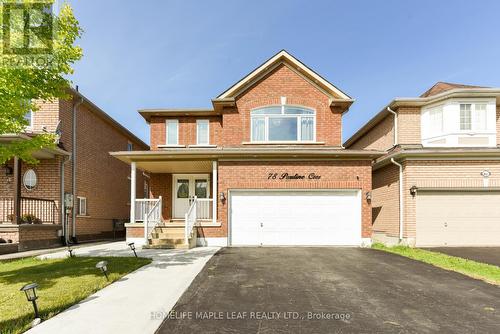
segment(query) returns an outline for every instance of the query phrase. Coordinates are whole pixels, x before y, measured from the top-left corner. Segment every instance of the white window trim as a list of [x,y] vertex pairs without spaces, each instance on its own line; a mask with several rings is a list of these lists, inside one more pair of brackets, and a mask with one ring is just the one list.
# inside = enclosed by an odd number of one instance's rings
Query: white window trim
[[[78,208],[77,215],[80,216],[87,216],[87,198],[82,196],[77,196],[78,204]],[[82,200],[85,204],[85,208],[84,212],[82,212],[82,208],[81,204]]]
[[[30,168],[31,169],[26,170],[23,175],[22,181],[23,185],[27,191],[32,191],[37,187],[38,181],[38,176],[35,170]],[[29,188],[26,184],[26,183],[25,179],[28,172],[29,172],[32,171],[34,175],[35,181],[35,185],[32,187],[34,188]]]
[[[168,147],[179,147],[179,121],[176,119],[167,119],[165,123],[166,128],[165,129],[165,133],[166,137],[165,138],[165,142],[166,144],[161,146]],[[176,143],[169,143],[168,140],[168,131],[169,123],[173,123],[176,124],[177,131],[176,138]]]
[[[196,146],[210,146],[210,123],[208,119],[198,119],[200,120],[196,120],[196,124],[197,142]],[[199,124],[201,124],[202,123],[206,123],[207,125],[207,142],[205,143],[200,143]]]
[[[133,143],[131,141],[127,141],[127,151],[134,151],[133,150]],[[131,149],[129,150],[129,145]]]
[[[250,143],[255,144],[281,144],[285,143],[290,144],[305,144],[316,143],[317,121],[316,110],[312,108],[299,105],[291,105],[287,104],[285,105],[272,105],[261,107],[255,108],[250,111]],[[269,118],[274,117],[279,117],[281,118],[286,117],[293,118],[297,118],[297,141],[269,141]],[[312,140],[301,140],[301,121],[302,117],[313,117],[313,136]],[[253,138],[253,131],[252,126],[254,118],[262,118],[262,116],[265,120],[264,125],[265,126],[264,135],[264,141],[255,141]],[[306,115],[302,115],[284,114],[285,107],[293,107],[300,108],[312,111],[313,114]],[[265,108],[271,108],[274,107],[281,107],[281,114],[266,114],[252,115],[253,111]]]

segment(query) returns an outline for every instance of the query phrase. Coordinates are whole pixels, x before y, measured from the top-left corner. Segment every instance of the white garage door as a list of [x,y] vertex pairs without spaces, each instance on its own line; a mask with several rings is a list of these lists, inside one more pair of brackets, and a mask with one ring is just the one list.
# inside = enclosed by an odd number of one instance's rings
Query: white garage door
[[419,192],[417,196],[417,225],[416,242],[417,246],[500,246],[500,193],[496,192]]
[[361,202],[359,191],[296,191],[231,191],[230,198],[230,208],[231,214],[230,227],[231,245],[361,245]]

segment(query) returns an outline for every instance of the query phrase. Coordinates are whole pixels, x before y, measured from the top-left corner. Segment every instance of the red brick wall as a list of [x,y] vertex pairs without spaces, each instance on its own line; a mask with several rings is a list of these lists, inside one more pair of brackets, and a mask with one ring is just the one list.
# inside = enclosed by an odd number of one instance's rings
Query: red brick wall
[[162,216],[163,220],[170,220],[172,217],[172,174],[164,173],[158,174],[151,174],[150,183],[150,198],[159,198],[159,196],[162,196]]
[[[371,205],[365,199],[364,193],[371,191],[371,161],[365,161],[267,161],[252,161],[228,162],[220,161],[218,172],[218,192],[224,192],[228,198],[228,190],[233,189],[362,189],[362,237],[367,238],[371,237]],[[221,227],[204,227],[200,233],[206,237],[227,237],[228,229],[228,208],[227,201],[223,202],[216,196],[218,203],[218,219],[221,223]],[[280,181],[267,179],[269,173],[282,171],[291,173],[308,174],[313,172],[321,176],[321,180]]]
[[[130,166],[110,156],[109,152],[126,150],[128,141],[131,140],[136,150],[145,149],[142,144],[126,136],[114,126],[89,108],[85,103],[78,108],[77,117],[77,161],[76,176],[77,180],[76,195],[87,198],[87,216],[77,217],[76,228],[77,237],[81,240],[103,238],[112,236],[112,219],[129,219],[130,207]],[[137,198],[142,198],[144,178],[141,171],[137,171]],[[71,127],[71,104],[65,104],[67,108],[62,110],[62,114],[70,114],[62,116],[70,123],[64,125],[66,130]],[[71,173],[68,173],[67,182],[67,191],[71,192]],[[70,138],[64,140],[70,142]],[[71,167],[67,166],[69,172]]]
[[[259,107],[280,104],[280,97],[285,96],[287,100],[287,104],[305,106],[316,110],[316,140],[330,146],[341,146],[341,110],[329,107],[329,98],[308,81],[285,65],[280,65],[236,99],[236,109],[225,112],[222,116],[215,116],[210,118],[210,138],[211,144],[216,144],[220,146],[238,146],[250,141],[250,110]],[[196,144],[196,119],[207,119],[208,117],[169,117],[179,120],[179,145],[191,145]],[[165,128],[165,121],[168,117],[152,117],[150,124],[151,149],[157,149],[159,145],[165,144],[166,137]]]
[[[197,132],[196,121],[197,119],[204,120],[209,120],[209,145],[223,145],[222,138],[222,116],[202,117],[182,116],[184,117],[171,117],[171,119],[177,119],[179,122],[179,145],[195,145],[197,142]],[[166,145],[166,117],[152,117],[150,123],[151,150],[157,150],[159,145]]]

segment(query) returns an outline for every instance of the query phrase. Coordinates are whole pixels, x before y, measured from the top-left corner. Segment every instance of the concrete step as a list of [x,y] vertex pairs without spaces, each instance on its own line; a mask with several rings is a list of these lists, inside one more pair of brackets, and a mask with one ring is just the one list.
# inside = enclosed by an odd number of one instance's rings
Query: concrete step
[[146,249],[187,249],[191,248],[187,245],[185,244],[179,244],[173,245],[168,244],[164,245],[144,245],[143,248]]
[[150,239],[149,242],[150,245],[169,245],[184,244],[184,238],[177,238],[167,239],[163,238],[165,239]]
[[176,232],[175,233],[167,232],[152,232],[151,235],[151,239],[169,239],[184,238],[184,233],[180,233]]
[[163,226],[157,226],[155,227],[153,232],[156,233],[167,233],[184,234],[185,229],[183,228],[185,227],[175,227],[165,226],[161,225]]

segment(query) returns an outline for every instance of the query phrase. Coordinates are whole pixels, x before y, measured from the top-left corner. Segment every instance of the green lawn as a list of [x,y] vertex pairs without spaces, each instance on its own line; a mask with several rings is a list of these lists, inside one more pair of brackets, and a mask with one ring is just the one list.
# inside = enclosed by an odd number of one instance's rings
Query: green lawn
[[451,256],[437,252],[403,246],[398,246],[390,247],[377,243],[372,246],[372,248],[388,252],[397,254],[416,260],[427,263],[446,270],[454,271],[473,278],[482,280],[492,284],[500,285],[500,267],[495,266],[457,257]]
[[[0,261],[0,330],[2,334],[20,333],[28,329],[33,317],[33,308],[31,303],[27,301],[24,293],[18,290],[25,284],[35,282],[39,284],[37,301],[42,321],[53,316],[127,274],[151,262],[150,259],[130,257],[75,257],[62,259],[42,260],[30,258],[8,261]],[[110,281],[108,282],[100,271],[95,268],[95,264],[102,260],[108,261],[108,268]]]

